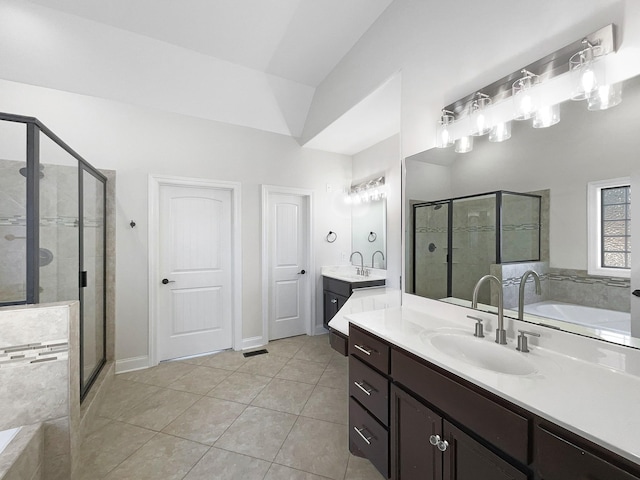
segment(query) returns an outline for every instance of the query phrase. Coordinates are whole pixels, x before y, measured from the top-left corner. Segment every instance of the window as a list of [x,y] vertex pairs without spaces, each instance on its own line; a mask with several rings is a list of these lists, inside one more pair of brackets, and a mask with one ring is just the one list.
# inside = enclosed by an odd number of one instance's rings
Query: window
[[588,228],[589,232],[588,245],[589,258],[588,267],[588,274],[595,275],[630,277],[631,240],[630,236],[631,192],[629,177],[602,181],[588,183]]

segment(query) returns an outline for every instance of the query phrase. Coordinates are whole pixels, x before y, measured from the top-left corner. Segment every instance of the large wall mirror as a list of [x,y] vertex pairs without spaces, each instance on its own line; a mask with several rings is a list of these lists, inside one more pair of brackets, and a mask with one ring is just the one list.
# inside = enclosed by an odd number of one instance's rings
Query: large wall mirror
[[[405,292],[468,306],[475,284],[484,275],[495,275],[501,280],[504,294],[505,315],[633,346],[640,347],[640,298],[633,296],[631,286],[640,274],[637,261],[631,266],[631,253],[640,251],[640,226],[631,222],[631,193],[640,190],[640,76],[624,82],[622,103],[608,110],[588,111],[586,102],[566,101],[560,105],[561,122],[547,128],[532,128],[531,121],[512,122],[512,137],[501,143],[488,142],[487,136],[476,138],[472,152],[456,153],[453,148],[429,150],[405,159]],[[479,309],[496,313],[497,287],[486,283],[479,291]],[[600,255],[611,267],[597,272],[589,262],[589,236],[602,245]],[[538,289],[534,274],[523,275],[530,270],[535,271],[540,280]],[[599,225],[602,232],[597,236],[594,225]]]
[[[361,252],[363,259],[363,263],[365,267],[380,269],[386,269],[386,198],[379,198],[377,199],[351,205],[352,215],[352,252]],[[355,265],[359,259],[357,257],[353,260]]]

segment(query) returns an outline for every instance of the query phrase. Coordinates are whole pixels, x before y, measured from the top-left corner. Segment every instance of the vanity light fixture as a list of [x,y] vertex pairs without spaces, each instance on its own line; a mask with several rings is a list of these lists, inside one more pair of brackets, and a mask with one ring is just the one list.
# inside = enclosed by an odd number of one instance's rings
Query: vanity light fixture
[[488,115],[485,109],[491,104],[491,99],[485,94],[478,92],[476,94],[476,98],[471,105],[471,112],[470,116],[471,120],[471,134],[474,136],[481,136],[491,132],[491,123],[488,117]]
[[441,112],[437,130],[436,147],[445,148],[454,144],[456,153],[465,153],[473,150],[473,137],[489,133],[489,142],[503,142],[511,137],[511,120],[533,119],[533,128],[547,128],[560,122],[560,103],[569,98],[587,100],[589,110],[603,110],[621,103],[621,85],[619,77],[610,78],[621,73],[612,68],[606,68],[611,62],[607,56],[617,50],[615,25],[610,24],[476,91],[446,106]]
[[438,123],[436,141],[436,148],[444,148],[454,145],[454,140],[450,131],[450,125],[454,122],[455,118],[453,112],[452,112],[443,108],[441,117]]
[[380,200],[386,197],[386,194],[384,190],[385,181],[385,177],[381,176],[376,178],[353,185],[348,188],[344,199],[346,204],[359,204],[365,202]]
[[535,85],[539,83],[539,77],[526,69],[522,69],[520,73],[524,75],[512,84],[512,91],[514,106],[514,119],[519,121],[529,119],[534,116],[537,108],[537,104],[535,96],[532,90]]

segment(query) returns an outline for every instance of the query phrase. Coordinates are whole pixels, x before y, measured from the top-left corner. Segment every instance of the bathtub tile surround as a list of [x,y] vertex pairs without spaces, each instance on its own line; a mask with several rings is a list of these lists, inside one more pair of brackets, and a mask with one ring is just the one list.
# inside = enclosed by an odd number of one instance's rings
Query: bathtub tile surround
[[574,270],[551,268],[549,272],[549,299],[593,307],[626,312],[630,312],[630,279],[615,277],[605,277],[588,275],[585,270]]
[[[238,478],[279,480],[287,478],[318,480],[330,478],[338,480],[383,480],[370,463],[349,455],[347,445],[347,359],[331,350],[327,335],[313,337],[302,336],[271,342],[267,347],[269,353],[247,359],[237,352],[225,352],[162,364],[147,371],[117,375],[106,394],[95,420],[82,444],[80,480],[91,480],[147,477],[169,479],[202,480],[211,478],[212,472],[219,472],[219,478],[232,480]],[[140,424],[140,412],[161,411],[162,425]],[[208,392],[193,388],[193,376],[197,373],[207,379]],[[188,396],[189,400],[174,401],[176,396]]]
[[79,304],[74,302],[47,305],[8,307],[0,309],[1,355],[7,355],[0,358],[0,403],[3,407],[3,414],[0,418],[0,430],[21,426],[32,426],[42,423],[43,453],[42,471],[45,478],[53,480],[70,478],[74,459],[74,446],[78,441],[80,418],[79,383]]
[[42,479],[44,451],[44,429],[41,423],[22,427],[15,437],[0,454],[0,479],[5,480],[38,480]]

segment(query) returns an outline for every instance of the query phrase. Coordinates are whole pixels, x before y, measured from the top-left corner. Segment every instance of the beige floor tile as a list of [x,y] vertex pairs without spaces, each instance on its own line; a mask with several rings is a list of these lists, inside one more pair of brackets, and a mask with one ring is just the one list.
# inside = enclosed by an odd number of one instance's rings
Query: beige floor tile
[[206,365],[209,360],[214,356],[221,353],[223,353],[226,351],[220,351],[212,353],[191,357],[185,358],[181,358],[178,362],[186,363],[196,365]]
[[297,469],[338,480],[343,480],[349,456],[347,426],[303,417],[299,417],[275,459],[275,463],[282,464]]
[[179,480],[183,478],[208,450],[207,446],[172,436],[159,433],[122,463],[107,476],[105,480],[154,480],[158,479],[167,480]]
[[306,336],[298,336],[272,341],[266,347],[270,354],[289,358],[293,357],[306,342]]
[[182,414],[162,430],[163,432],[208,445],[212,445],[226,430],[246,408],[246,405],[234,402],[208,397],[203,397],[190,407]]
[[321,386],[316,386],[303,409],[300,415],[308,417],[346,425],[348,424],[348,397],[347,393],[337,389]]
[[263,389],[251,403],[251,405],[298,415],[302,410],[314,389],[313,385],[281,379],[275,378]]
[[234,371],[246,363],[247,359],[243,356],[242,352],[232,351],[225,351],[210,356],[203,364],[205,366]]
[[128,380],[161,387],[165,387],[188,373],[196,367],[190,364],[179,362],[164,362],[155,367],[150,368],[127,373],[119,375],[123,380]]
[[215,448],[211,448],[185,478],[187,480],[262,480],[269,467],[269,462],[255,458]]
[[246,362],[238,369],[239,372],[250,373],[252,374],[273,377],[280,371],[289,360],[288,358],[275,355],[269,353],[267,354],[259,355],[248,358]]
[[214,446],[269,461],[274,459],[296,420],[295,415],[249,406],[227,430]]
[[95,415],[91,420],[85,427],[83,434],[85,439],[90,435],[99,430],[103,428],[112,421],[111,419],[97,415]]
[[132,381],[120,379],[118,375],[113,381],[102,402],[98,411],[98,415],[112,419],[116,419],[125,412],[128,411],[145,399],[159,392],[161,388]]
[[128,411],[122,414],[118,419],[125,422],[153,430],[160,431],[197,401],[201,396],[185,392],[168,389],[162,389],[159,393],[152,395]]
[[370,461],[364,458],[358,457],[350,454],[346,473],[345,480],[383,480],[386,478],[381,474],[380,474]]
[[94,480],[102,478],[123,461],[141,447],[153,437],[156,433],[149,430],[119,422],[113,421],[87,437],[82,443],[80,451],[79,471],[78,478],[82,480]]
[[325,369],[324,365],[314,362],[312,362],[299,359],[292,359],[284,366],[276,376],[276,378],[281,378],[315,385],[321,377]]
[[234,372],[215,387],[207,394],[209,396],[241,403],[249,404],[272,379],[268,377],[238,372]]
[[232,373],[232,371],[202,366],[194,366],[193,370],[167,386],[169,388],[202,395],[207,393]]
[[298,359],[316,362],[326,366],[330,361],[333,355],[333,350],[328,343],[321,343],[317,341],[312,341],[306,342],[304,346],[295,354],[294,359]]
[[318,385],[324,386],[337,389],[345,393],[348,391],[348,369],[341,367],[337,367],[329,363],[318,382]]
[[273,463],[264,479],[265,480],[326,480],[326,477],[322,477],[314,474],[297,470],[281,465]]

